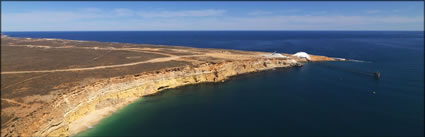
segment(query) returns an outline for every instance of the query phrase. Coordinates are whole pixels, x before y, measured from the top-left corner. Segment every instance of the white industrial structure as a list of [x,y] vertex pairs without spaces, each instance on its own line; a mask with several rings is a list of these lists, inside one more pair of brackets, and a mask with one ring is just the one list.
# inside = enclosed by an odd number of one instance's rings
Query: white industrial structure
[[297,53],[292,55],[292,56],[296,56],[298,58],[304,58],[308,60],[311,60],[310,56],[308,56],[310,55],[305,52],[297,52]]
[[275,52],[270,55],[271,54],[264,54],[261,56],[268,58],[286,58],[288,57],[281,54]]

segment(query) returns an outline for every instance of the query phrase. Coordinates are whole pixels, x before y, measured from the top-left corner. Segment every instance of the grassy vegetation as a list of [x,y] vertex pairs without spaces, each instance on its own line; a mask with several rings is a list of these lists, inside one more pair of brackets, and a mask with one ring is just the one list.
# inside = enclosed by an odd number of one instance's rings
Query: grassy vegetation
[[[121,64],[141,61],[145,61],[151,59],[162,57],[168,57],[166,56],[157,54],[149,53],[138,52],[122,51],[98,50],[84,49],[75,49],[71,48],[67,49],[43,48],[15,47],[11,46],[4,47],[3,45],[1,55],[2,67],[2,71],[17,71],[40,70],[47,70],[58,69],[73,68],[90,67],[106,65]],[[138,58],[126,58],[129,57],[136,57]]]
[[[43,73],[20,74],[6,75],[2,75],[1,80],[2,78],[1,88],[2,86],[2,97],[7,98],[13,98],[36,95],[46,95],[53,91],[58,91],[70,88],[71,87],[79,85],[81,81],[88,79],[107,78],[128,75],[132,75],[144,72],[153,71],[165,68],[176,67],[188,65],[192,63],[181,61],[168,61],[166,62],[148,63],[131,66],[127,67],[111,68],[85,71],[67,72]],[[33,78],[35,78],[27,81],[22,80]]]
[[[59,40],[34,39],[18,38],[2,38],[1,65],[2,72],[19,71],[53,70],[59,69],[82,68],[141,62],[157,58],[166,58],[166,55],[179,56],[198,55],[209,52],[221,53],[250,54],[253,53],[233,50],[207,49],[202,49],[185,47],[142,44],[116,43],[106,42]],[[144,63],[136,65],[108,68],[103,68],[92,70],[73,71],[38,73],[8,74],[2,74],[1,81],[1,88],[2,98],[15,99],[21,98],[27,96],[42,95],[46,95],[51,93],[60,94],[73,87],[89,83],[94,80],[99,79],[139,74],[145,72],[156,71],[161,69],[186,66],[186,65],[192,65],[192,61],[197,63],[204,62],[218,63],[227,59],[216,58],[208,56],[197,56],[195,57],[182,57],[179,59],[188,59],[185,61],[170,60],[161,62]],[[114,46],[115,50],[97,50],[92,47],[106,48]],[[26,45],[43,46],[51,47],[50,48],[30,47],[26,47]],[[11,104],[6,104],[1,107],[9,107]],[[140,48],[140,50],[133,50],[128,48]],[[73,46],[70,48],[62,48],[65,46]],[[119,48],[126,48],[125,50]]]

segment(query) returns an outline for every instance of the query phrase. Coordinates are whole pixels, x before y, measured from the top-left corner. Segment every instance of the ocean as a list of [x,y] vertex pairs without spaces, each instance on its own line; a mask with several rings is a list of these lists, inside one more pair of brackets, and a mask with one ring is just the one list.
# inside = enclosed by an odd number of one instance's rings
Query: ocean
[[[167,89],[156,95],[144,97],[101,121],[100,123],[81,133],[77,136],[116,136],[120,135],[151,136],[220,136],[224,135],[285,136],[345,136],[349,135],[358,136],[424,136],[424,31],[418,31],[90,31],[82,32],[1,32],[14,37],[51,38],[113,42],[171,45],[204,48],[218,48],[257,51],[292,53],[302,51],[313,54],[359,60],[363,62],[327,62],[309,63],[300,68],[286,68],[242,75],[233,77],[222,83],[207,83],[180,87],[173,89]],[[381,72],[381,78],[377,79],[369,75],[373,72]]]

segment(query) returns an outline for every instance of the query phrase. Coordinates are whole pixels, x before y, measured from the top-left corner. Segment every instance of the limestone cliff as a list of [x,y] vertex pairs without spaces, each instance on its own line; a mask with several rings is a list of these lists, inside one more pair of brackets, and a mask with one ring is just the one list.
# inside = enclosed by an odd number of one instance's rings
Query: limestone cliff
[[[109,110],[115,111],[123,106],[134,101],[143,96],[153,94],[165,89],[191,84],[206,82],[220,82],[234,75],[265,70],[282,67],[300,66],[302,64],[286,59],[273,59],[259,58],[246,60],[228,61],[214,64],[210,63],[206,63],[195,66],[190,66],[164,69],[156,71],[98,80],[94,82],[72,88],[70,91],[55,97],[55,99],[48,105],[46,105],[22,118],[14,120],[7,128],[2,128],[2,136],[68,136],[73,135],[87,128],[80,124],[89,122],[93,123],[99,120],[104,115],[99,115],[97,112],[103,109],[110,108]],[[90,119],[89,115],[98,117],[98,119]]]

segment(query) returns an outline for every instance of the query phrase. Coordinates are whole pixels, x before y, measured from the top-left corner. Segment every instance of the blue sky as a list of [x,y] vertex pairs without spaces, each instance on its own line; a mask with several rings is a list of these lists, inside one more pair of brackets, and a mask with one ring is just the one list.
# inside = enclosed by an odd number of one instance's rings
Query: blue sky
[[418,2],[300,2],[189,2],[78,2],[22,2],[2,2],[1,20],[2,26],[2,31],[85,31],[108,30],[419,30],[424,31],[424,2]]

